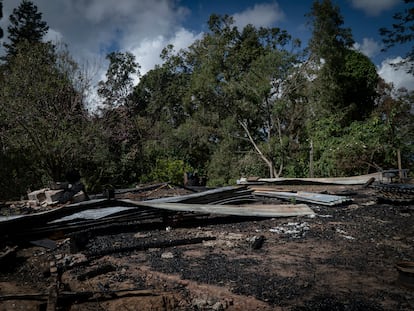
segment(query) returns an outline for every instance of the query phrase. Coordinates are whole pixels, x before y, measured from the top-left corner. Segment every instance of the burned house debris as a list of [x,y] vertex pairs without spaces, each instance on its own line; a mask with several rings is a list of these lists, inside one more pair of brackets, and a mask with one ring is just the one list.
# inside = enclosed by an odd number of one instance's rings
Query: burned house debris
[[49,188],[45,188],[28,193],[28,198],[29,206],[35,207],[36,206],[45,206],[58,204],[73,203],[81,202],[89,199],[84,186],[82,182],[80,181],[81,177],[78,171],[74,170],[67,171],[66,178],[67,181],[63,182],[55,182],[51,183]]
[[[238,185],[211,189],[191,186],[180,187],[165,183],[143,186],[130,189],[115,189],[111,198],[104,195],[89,195],[89,199],[63,205],[53,196],[55,189],[47,189],[31,194],[32,209],[13,214],[10,206],[4,207],[0,219],[1,245],[0,264],[0,310],[28,309],[33,310],[192,310],[413,310],[414,296],[412,278],[414,234],[413,228],[414,206],[408,199],[399,202],[379,200],[380,189],[398,187],[398,192],[411,193],[411,184],[384,184],[379,175],[367,183],[373,176],[320,182],[246,180]],[[45,201],[54,203],[42,208]]]

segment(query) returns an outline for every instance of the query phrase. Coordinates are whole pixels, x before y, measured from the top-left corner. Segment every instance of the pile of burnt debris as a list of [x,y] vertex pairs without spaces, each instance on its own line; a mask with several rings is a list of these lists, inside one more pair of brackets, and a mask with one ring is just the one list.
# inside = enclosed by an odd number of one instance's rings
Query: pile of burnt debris
[[211,189],[201,186],[178,186],[167,183],[154,184],[128,189],[117,189],[97,195],[87,195],[78,180],[30,193],[28,200],[2,205],[0,221],[0,310],[292,310],[414,310],[414,229],[412,225],[414,205],[410,197],[414,192],[412,184],[384,183],[380,174],[338,179],[241,179],[237,185]]

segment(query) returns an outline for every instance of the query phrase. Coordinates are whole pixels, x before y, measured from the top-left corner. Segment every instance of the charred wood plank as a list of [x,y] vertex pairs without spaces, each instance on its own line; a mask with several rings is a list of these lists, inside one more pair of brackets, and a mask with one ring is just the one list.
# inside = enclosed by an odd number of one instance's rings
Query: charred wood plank
[[89,258],[96,258],[115,253],[119,253],[131,251],[139,251],[146,250],[152,248],[166,248],[170,247],[202,243],[202,242],[217,239],[214,237],[198,237],[196,238],[191,238],[172,240],[154,241],[137,244],[129,246],[108,249],[104,249],[99,251],[86,253],[84,254]]
[[47,301],[48,296],[47,294],[37,293],[34,293],[30,294],[13,294],[1,295],[0,297],[0,301],[15,300],[26,300],[43,301]]
[[[108,300],[127,297],[146,296],[159,296],[160,294],[156,292],[148,290],[136,289],[124,289],[120,290],[111,290],[107,292],[95,291],[74,292],[70,291],[63,291],[59,293],[58,303],[59,305],[77,302],[85,302],[89,300],[94,301],[97,299],[101,300]],[[48,294],[42,293],[31,293],[29,294],[14,294],[0,295],[0,301],[18,300],[41,301],[48,301]]]
[[[235,205],[196,204],[178,203],[153,203],[150,201],[134,202],[138,205],[147,206],[156,208],[183,212],[206,213],[221,215],[228,215],[248,217],[286,217],[297,216],[312,215],[315,213],[305,204],[257,204]],[[133,201],[127,200],[132,203]]]
[[159,296],[160,294],[156,292],[148,290],[136,289],[124,289],[120,290],[109,290],[104,292],[100,291],[95,291],[73,292],[61,292],[59,298],[59,306],[69,305],[75,303],[83,303],[93,301],[105,301],[129,297]]

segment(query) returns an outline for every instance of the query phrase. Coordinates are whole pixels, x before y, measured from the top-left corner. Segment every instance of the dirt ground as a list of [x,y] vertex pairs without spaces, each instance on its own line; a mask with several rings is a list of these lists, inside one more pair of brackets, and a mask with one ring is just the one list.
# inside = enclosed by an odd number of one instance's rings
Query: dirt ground
[[[414,289],[401,282],[396,266],[399,261],[414,261],[414,205],[377,202],[374,191],[370,188],[337,186],[281,186],[274,189],[295,191],[302,190],[348,195],[353,201],[342,206],[328,207],[309,204],[317,215],[285,218],[247,218],[211,215],[194,219],[177,219],[167,224],[163,223],[149,229],[148,226],[127,226],[124,231],[88,236],[82,249],[74,251],[69,237],[57,238],[58,248],[50,249],[28,244],[20,247],[13,259],[1,264],[0,279],[0,310],[105,310],[109,311],[134,310],[306,310],[414,310]],[[194,241],[185,245],[171,241]],[[106,253],[101,251],[109,249],[121,250]],[[59,291],[59,300],[52,298]]]

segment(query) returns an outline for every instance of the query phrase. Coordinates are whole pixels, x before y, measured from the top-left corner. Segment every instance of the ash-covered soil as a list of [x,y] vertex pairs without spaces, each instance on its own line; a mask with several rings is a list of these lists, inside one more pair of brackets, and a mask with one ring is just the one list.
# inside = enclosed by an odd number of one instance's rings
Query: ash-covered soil
[[[401,284],[395,265],[398,261],[414,261],[414,205],[401,204],[395,205],[376,202],[373,190],[357,187],[309,187],[305,190],[348,194],[354,201],[343,206],[329,207],[309,205],[315,212],[315,216],[309,216],[267,219],[211,216],[177,219],[172,222],[160,224],[152,229],[128,226],[127,231],[89,236],[83,247],[74,252],[70,239],[59,238],[57,248],[52,250],[28,245],[19,249],[14,259],[3,265],[0,274],[0,295],[41,293],[46,296],[37,300],[0,298],[0,310],[45,310],[51,306],[50,290],[57,281],[59,293],[78,293],[77,297],[57,300],[55,310],[298,310],[414,310],[414,289]],[[86,298],[78,294],[86,292],[92,296]]]

